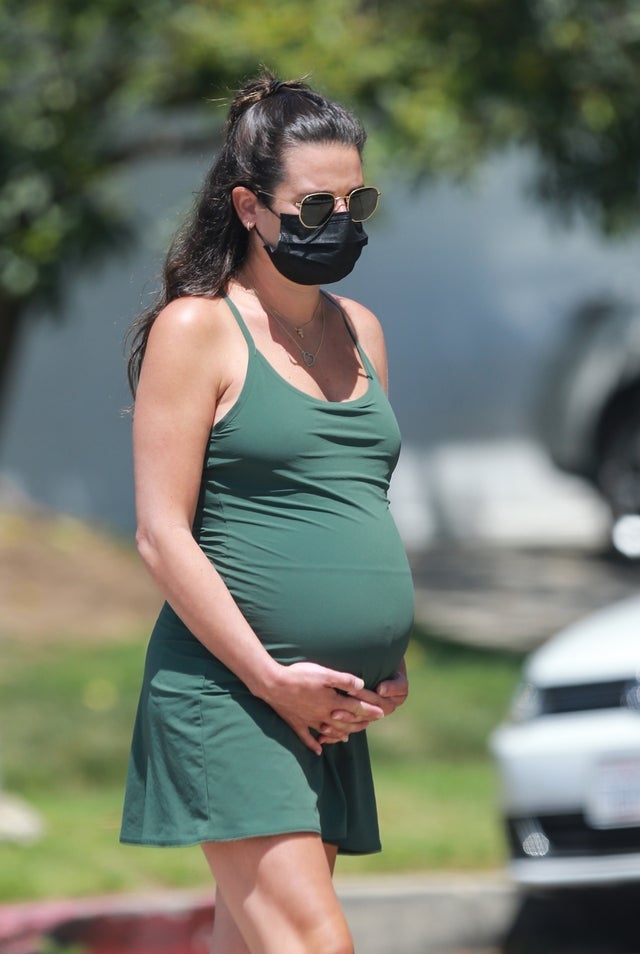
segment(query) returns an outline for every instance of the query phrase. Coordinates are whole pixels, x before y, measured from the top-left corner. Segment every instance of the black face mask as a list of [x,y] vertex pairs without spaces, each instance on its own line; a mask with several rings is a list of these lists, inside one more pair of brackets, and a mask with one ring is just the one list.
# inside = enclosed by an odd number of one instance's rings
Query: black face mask
[[314,229],[305,228],[296,214],[280,214],[280,235],[277,245],[271,247],[256,229],[273,264],[280,273],[293,282],[303,285],[318,285],[336,282],[347,276],[353,269],[368,238],[361,223],[353,223],[349,212],[333,213],[324,225]]

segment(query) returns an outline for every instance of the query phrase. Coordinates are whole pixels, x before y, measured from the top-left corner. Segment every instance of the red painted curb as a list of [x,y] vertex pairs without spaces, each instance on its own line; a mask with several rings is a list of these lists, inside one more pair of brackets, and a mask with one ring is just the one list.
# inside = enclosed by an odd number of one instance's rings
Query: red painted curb
[[167,893],[148,896],[110,896],[94,898],[36,902],[0,907],[0,954],[38,954],[44,938],[51,938],[61,945],[76,945],[86,954],[208,954],[214,914],[212,894]]

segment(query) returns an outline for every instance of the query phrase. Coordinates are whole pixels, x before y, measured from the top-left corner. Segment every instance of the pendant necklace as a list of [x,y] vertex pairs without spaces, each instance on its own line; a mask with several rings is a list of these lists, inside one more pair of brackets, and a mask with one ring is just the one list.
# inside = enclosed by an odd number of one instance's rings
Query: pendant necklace
[[321,302],[321,299],[319,299],[313,314],[311,318],[307,321],[300,325],[294,325],[294,330],[298,336],[302,339],[305,337],[303,329],[314,322],[319,310]]
[[325,321],[324,312],[322,316],[322,325],[319,343],[314,353],[301,346],[297,339],[290,330],[291,325],[299,339],[304,339],[305,335],[303,329],[312,324],[315,320],[324,302],[321,295],[311,318],[302,324],[296,325],[278,313],[275,309],[267,307],[262,301],[256,290],[251,289],[267,316],[274,320],[294,343],[301,353],[303,362],[308,369],[314,366],[323,343],[325,327]]
[[[314,366],[323,343],[325,327],[325,318],[323,313],[322,317],[322,324],[320,340],[314,353],[302,347],[286,325],[282,322],[274,312],[268,311],[265,307],[265,311],[269,317],[273,318],[282,329],[300,350],[304,364],[309,368]],[[311,320],[312,322],[318,309]],[[296,332],[300,333],[297,327]]]

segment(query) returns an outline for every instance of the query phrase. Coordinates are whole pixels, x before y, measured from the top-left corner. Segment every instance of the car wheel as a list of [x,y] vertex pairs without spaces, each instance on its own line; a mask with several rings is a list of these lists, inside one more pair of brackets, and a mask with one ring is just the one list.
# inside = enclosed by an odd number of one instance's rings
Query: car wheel
[[615,549],[626,557],[640,559],[640,399],[637,398],[626,407],[623,413],[610,420],[603,428],[596,481],[598,487],[608,503],[612,513],[612,542]]

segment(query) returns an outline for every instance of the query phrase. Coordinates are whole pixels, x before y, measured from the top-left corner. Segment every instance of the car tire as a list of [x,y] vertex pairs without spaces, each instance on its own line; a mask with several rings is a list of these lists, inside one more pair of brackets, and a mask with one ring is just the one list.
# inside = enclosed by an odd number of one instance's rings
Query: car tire
[[640,395],[634,394],[632,399],[614,415],[604,422],[601,432],[598,466],[596,476],[596,485],[609,505],[612,515],[612,543],[615,550],[624,556],[635,559],[640,559]]

